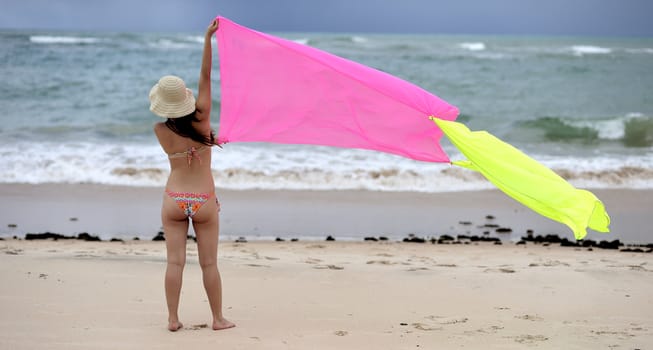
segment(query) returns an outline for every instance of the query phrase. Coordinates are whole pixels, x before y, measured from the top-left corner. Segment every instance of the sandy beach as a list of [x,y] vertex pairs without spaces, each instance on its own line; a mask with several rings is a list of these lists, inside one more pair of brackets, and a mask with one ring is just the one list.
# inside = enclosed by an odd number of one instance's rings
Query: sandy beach
[[[180,313],[186,328],[175,334],[167,332],[163,283],[165,243],[150,240],[159,229],[160,189],[89,185],[0,185],[1,201],[0,283],[0,349],[31,349],[46,346],[52,349],[174,349],[178,348],[209,349],[423,349],[449,348],[489,349],[645,349],[653,346],[653,254],[583,247],[562,247],[558,244],[517,244],[510,237],[518,237],[530,228],[537,235],[551,233],[573,239],[565,226],[537,216],[497,191],[428,194],[412,193],[278,191],[218,191],[223,204],[220,254],[226,316],[237,324],[237,328],[216,333],[206,327],[211,318],[201,282],[194,241],[190,240]],[[589,233],[588,239],[624,240],[650,244],[651,191],[610,190],[594,192],[604,201],[612,218],[612,234]],[[481,234],[490,214],[494,223],[513,229],[502,245],[467,241],[460,244],[422,244],[399,242],[404,235],[428,236]],[[23,233],[47,231],[70,235],[86,232],[99,235],[105,241],[57,240],[24,241]],[[363,242],[362,236],[389,236],[389,241]],[[247,243],[233,242],[239,235],[249,238]],[[324,241],[326,235],[337,237],[335,242]],[[285,237],[285,242],[273,242],[273,237]],[[294,236],[303,237],[296,243],[287,240]],[[122,241],[108,242],[118,236]]]
[[486,243],[463,245],[442,245],[384,242],[223,242],[220,248],[220,263],[224,284],[225,315],[238,324],[234,329],[217,332],[207,329],[210,316],[200,277],[195,245],[190,240],[180,313],[186,328],[177,333],[168,333],[162,284],[165,265],[164,242],[139,241],[117,242],[84,242],[75,240],[31,241],[8,239],[0,242],[0,266],[3,282],[0,286],[0,349],[30,349],[46,347],[50,349],[214,349],[428,349],[451,348],[486,349],[645,349],[653,346],[653,278],[653,255],[647,254],[535,245],[494,245]]

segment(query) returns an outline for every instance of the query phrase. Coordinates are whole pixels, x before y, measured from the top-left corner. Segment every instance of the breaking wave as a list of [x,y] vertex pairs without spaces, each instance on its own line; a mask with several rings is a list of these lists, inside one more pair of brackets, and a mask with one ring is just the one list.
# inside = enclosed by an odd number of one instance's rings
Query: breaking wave
[[[306,190],[368,190],[375,191],[448,192],[488,189],[495,188],[478,173],[444,163],[419,162],[377,152],[313,146],[246,145],[230,144],[223,150],[213,150],[213,173],[217,187],[233,189]],[[4,164],[0,169],[0,183],[88,183],[136,186],[164,186],[169,172],[168,162],[158,145],[129,144],[109,145],[86,143],[57,144],[55,143],[0,145],[0,153]],[[577,186],[596,188],[653,188],[653,157],[645,155],[630,158],[616,157],[541,157],[531,155]]]
[[585,45],[576,45],[571,47],[571,51],[572,51],[574,55],[578,56],[589,55],[604,54],[608,54],[612,53],[612,49],[608,48],[595,46]]
[[622,117],[593,120],[588,120],[570,119],[558,117],[544,117],[528,121],[524,121],[520,123],[522,127],[531,128],[535,129],[542,134],[543,138],[548,141],[575,141],[589,143],[604,140],[618,141],[623,143],[627,147],[649,147],[653,146],[653,117],[636,113],[632,113]]
[[55,36],[37,35],[29,36],[30,42],[34,43],[43,44],[93,44],[99,42],[100,40],[99,38],[91,37],[64,36]]
[[458,44],[459,47],[472,51],[482,51],[486,49],[486,47],[485,43],[481,42],[465,42]]

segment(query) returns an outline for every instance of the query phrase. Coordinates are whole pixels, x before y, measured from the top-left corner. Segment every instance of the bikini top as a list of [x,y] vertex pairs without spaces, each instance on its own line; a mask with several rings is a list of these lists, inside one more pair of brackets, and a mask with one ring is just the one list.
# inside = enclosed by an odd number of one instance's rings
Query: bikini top
[[211,148],[208,146],[202,146],[195,148],[197,147],[192,146],[185,151],[176,153],[168,154],[169,159],[183,158],[183,157],[187,158],[188,165],[190,168],[191,163],[194,158],[198,160],[201,165],[201,159],[199,153]]

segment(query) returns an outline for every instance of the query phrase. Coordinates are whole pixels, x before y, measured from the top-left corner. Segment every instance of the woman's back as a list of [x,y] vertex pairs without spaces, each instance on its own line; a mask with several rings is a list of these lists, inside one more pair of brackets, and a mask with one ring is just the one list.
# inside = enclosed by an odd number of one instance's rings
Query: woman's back
[[190,138],[181,136],[174,132],[163,123],[156,123],[154,130],[161,146],[169,158],[170,164],[170,173],[166,187],[171,190],[178,191],[205,192],[211,192],[214,187],[214,183],[211,170],[211,146],[195,141]]

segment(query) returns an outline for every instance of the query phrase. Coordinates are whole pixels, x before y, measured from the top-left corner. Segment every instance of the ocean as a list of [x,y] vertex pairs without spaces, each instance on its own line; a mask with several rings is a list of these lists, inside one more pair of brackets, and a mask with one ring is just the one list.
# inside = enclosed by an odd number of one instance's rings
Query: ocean
[[[518,36],[390,35],[310,33],[272,33],[364,64],[412,82],[457,106],[461,112],[459,119],[473,130],[486,130],[548,166],[580,188],[653,188],[653,38],[536,37]],[[153,124],[161,120],[149,111],[148,91],[162,74],[180,75],[196,93],[202,49],[202,33],[139,33],[8,31],[0,31],[0,107],[0,156],[0,183],[89,183],[137,186],[165,186],[169,165],[152,132]],[[474,172],[444,164],[421,162],[372,151],[301,145],[279,145],[263,143],[229,143],[223,149],[213,148],[214,178],[219,189],[291,189],[444,192],[494,188]],[[213,90],[213,126],[216,131],[220,128],[220,79],[217,46],[214,41]],[[444,136],[443,147],[453,160],[463,158]]]

